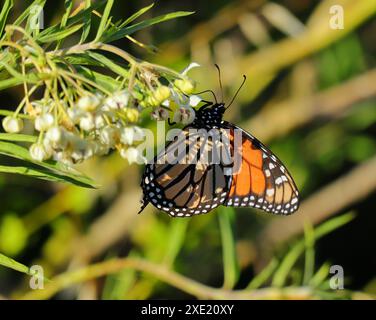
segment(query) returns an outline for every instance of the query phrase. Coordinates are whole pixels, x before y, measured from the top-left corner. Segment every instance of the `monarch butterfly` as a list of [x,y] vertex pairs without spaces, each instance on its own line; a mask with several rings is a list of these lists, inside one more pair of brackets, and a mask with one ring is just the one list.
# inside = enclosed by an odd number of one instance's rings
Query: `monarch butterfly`
[[[174,217],[184,217],[207,213],[219,205],[239,207],[252,207],[276,214],[288,215],[298,210],[299,200],[298,190],[289,172],[278,158],[265,146],[253,136],[237,126],[222,119],[226,109],[225,104],[217,102],[214,93],[215,103],[207,101],[196,112],[195,120],[183,129],[180,135],[155,157],[153,163],[147,164],[142,179],[141,185],[143,192],[142,206],[139,213],[150,203],[159,209]],[[198,130],[213,130],[217,130],[220,134],[220,138],[213,139],[211,136],[198,134]],[[233,162],[225,161],[231,156],[241,158],[237,169]],[[214,163],[207,160],[216,158],[220,153],[226,155]],[[233,102],[245,80],[245,75],[244,80],[229,105]],[[236,135],[241,133],[236,147]]]

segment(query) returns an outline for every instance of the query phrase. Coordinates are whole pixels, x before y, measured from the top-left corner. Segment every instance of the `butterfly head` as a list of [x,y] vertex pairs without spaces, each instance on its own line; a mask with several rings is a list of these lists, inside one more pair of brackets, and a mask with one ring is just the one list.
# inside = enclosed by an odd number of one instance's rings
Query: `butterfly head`
[[220,125],[222,121],[223,116],[226,109],[224,103],[216,103],[214,104],[208,104],[203,106],[197,111],[195,121],[194,119],[193,125],[202,128],[207,128],[209,129]]

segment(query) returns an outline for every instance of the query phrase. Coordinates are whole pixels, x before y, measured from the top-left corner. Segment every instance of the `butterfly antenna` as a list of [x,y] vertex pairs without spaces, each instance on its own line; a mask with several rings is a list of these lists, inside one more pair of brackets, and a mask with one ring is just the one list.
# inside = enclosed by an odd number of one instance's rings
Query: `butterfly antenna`
[[217,68],[218,72],[218,76],[219,82],[221,93],[221,102],[223,102],[223,89],[221,77],[221,72],[219,67],[216,63],[215,66]]
[[244,74],[243,76],[243,80],[241,84],[234,95],[231,101],[227,107],[228,109],[234,101],[237,96],[239,92],[243,86],[246,80],[246,76]]
[[217,99],[215,94],[212,90],[208,89],[209,90],[205,90],[200,92],[194,93],[196,95],[208,92],[212,93],[213,96],[216,104],[217,104]]

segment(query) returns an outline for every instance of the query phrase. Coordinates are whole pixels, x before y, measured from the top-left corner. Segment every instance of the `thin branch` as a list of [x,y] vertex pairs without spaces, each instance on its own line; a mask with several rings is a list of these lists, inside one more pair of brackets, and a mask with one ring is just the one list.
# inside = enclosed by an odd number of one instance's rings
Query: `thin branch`
[[243,128],[250,131],[262,141],[268,141],[274,138],[286,135],[291,131],[308,123],[317,118],[332,118],[340,115],[344,115],[346,111],[356,103],[376,96],[376,69],[373,69],[342,84],[310,96],[301,96],[283,101],[262,109],[259,113],[254,116],[248,121],[241,124]]
[[[320,3],[312,15],[305,31],[295,38],[287,38],[253,53],[241,59],[236,62],[236,69],[245,74],[251,79],[258,79],[248,86],[247,100],[256,96],[274,77],[279,71],[321,50],[331,44],[339,40],[354,30],[376,13],[376,1],[363,0],[359,0],[355,2],[346,0],[339,0],[334,4],[343,6],[346,24],[346,28],[339,30],[331,29],[328,22],[329,16],[329,8],[333,5],[333,1],[329,0],[325,0]],[[229,78],[228,81],[234,81]]]
[[295,299],[310,299],[314,298],[313,292],[310,288],[302,287],[289,287],[284,289],[274,288],[266,288],[255,290],[233,290],[235,291],[214,288],[204,285],[199,282],[186,277],[157,264],[149,262],[145,260],[132,258],[124,258],[110,260],[92,265],[78,270],[64,273],[56,277],[46,284],[44,290],[33,290],[24,295],[21,299],[48,299],[60,291],[73,285],[110,274],[118,272],[126,268],[130,268],[147,273],[166,283],[200,299]]

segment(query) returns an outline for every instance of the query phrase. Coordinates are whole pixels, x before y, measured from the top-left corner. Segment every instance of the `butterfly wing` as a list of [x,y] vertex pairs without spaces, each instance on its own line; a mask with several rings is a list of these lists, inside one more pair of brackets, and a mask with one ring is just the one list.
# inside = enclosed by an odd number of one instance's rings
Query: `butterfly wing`
[[[269,212],[286,215],[291,214],[297,210],[299,205],[299,195],[298,190],[289,172],[282,163],[270,150],[254,137],[242,129],[228,122],[223,122],[223,126],[230,130],[231,147],[234,154],[238,153],[241,158],[241,165],[232,176],[231,183],[228,196],[224,204],[225,206],[254,207]],[[242,139],[241,144],[237,149],[233,142],[235,130],[240,130]]]
[[210,158],[218,157],[218,144],[224,144],[218,139],[211,139],[206,135],[202,135],[193,128],[187,127],[160,153],[155,157],[153,163],[147,165],[143,177],[141,185],[144,191],[144,204],[150,202],[156,207],[172,216],[190,216],[208,212],[226,201],[231,181],[231,177],[224,174],[225,167],[220,163],[213,163],[208,160]]

